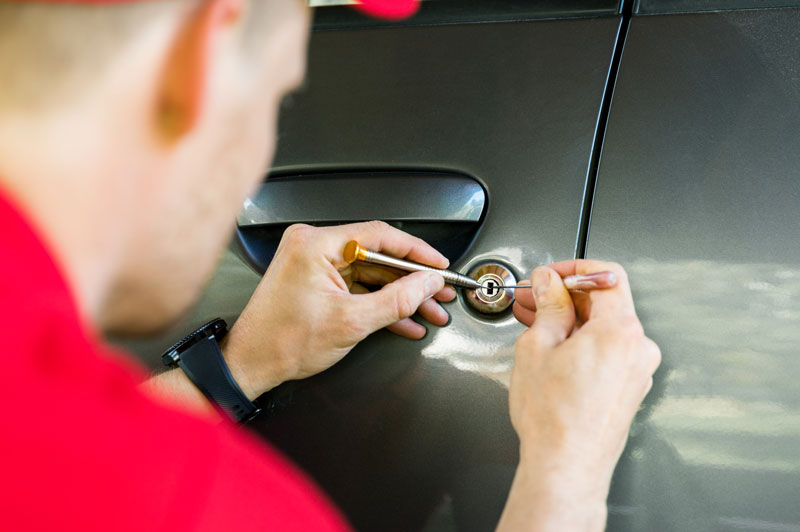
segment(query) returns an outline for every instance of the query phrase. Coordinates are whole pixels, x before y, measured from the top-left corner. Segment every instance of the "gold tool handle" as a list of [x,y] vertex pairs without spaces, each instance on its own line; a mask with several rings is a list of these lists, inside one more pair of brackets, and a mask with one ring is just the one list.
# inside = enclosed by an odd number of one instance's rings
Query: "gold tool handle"
[[409,272],[424,271],[430,271],[438,273],[444,278],[446,283],[455,286],[474,289],[482,287],[477,281],[466,276],[450,270],[436,268],[379,253],[362,248],[357,241],[354,240],[347,243],[344,249],[343,257],[346,262],[350,264],[357,261],[391,267]]

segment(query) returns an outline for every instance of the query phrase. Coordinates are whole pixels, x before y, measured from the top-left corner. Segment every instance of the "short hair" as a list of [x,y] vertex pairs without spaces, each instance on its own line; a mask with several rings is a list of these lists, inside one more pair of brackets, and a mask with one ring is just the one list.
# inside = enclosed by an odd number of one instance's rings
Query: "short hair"
[[[0,109],[0,113],[12,110],[19,112],[38,111],[63,104],[78,96],[111,65],[118,53],[145,27],[161,17],[180,14],[197,7],[204,0],[158,0],[143,2],[96,4],[33,2],[7,2],[0,0]],[[265,16],[267,0],[252,0],[244,42],[251,42]]]

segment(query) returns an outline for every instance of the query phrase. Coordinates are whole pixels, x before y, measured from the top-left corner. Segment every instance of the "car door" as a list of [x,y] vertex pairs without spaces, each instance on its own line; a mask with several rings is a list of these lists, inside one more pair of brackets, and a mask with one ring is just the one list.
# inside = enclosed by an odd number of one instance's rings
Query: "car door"
[[[132,346],[144,359],[154,361],[161,349],[204,320],[221,315],[231,322],[244,306],[286,225],[293,222],[338,223],[391,215],[389,222],[446,246],[457,271],[466,272],[481,264],[496,263],[522,279],[537,265],[574,257],[585,236],[589,177],[593,178],[609,94],[607,90],[622,23],[618,2],[601,0],[530,2],[505,1],[463,2],[440,0],[423,3],[419,16],[404,23],[376,23],[342,7],[319,8],[310,47],[307,87],[287,103],[280,119],[278,149],[269,181],[249,202],[238,222],[237,236],[202,300],[190,316],[160,338]],[[518,459],[518,442],[508,417],[507,389],[515,340],[523,329],[509,312],[485,315],[466,305],[464,292],[446,308],[452,317],[446,328],[432,328],[422,341],[410,341],[382,331],[370,336],[339,364],[315,378],[283,384],[261,400],[270,410],[248,426],[294,460],[325,490],[357,530],[492,530],[500,516]],[[465,213],[453,208],[457,182],[474,188],[476,200]],[[401,196],[407,185],[414,194]]]
[[640,0],[630,23],[613,98],[596,185],[587,249],[588,258],[619,260],[628,269],[637,307],[646,330],[663,349],[663,362],[615,475],[610,499],[609,530],[723,530],[727,531],[800,530],[800,392],[797,383],[800,367],[799,239],[800,163],[800,10],[798,2]]

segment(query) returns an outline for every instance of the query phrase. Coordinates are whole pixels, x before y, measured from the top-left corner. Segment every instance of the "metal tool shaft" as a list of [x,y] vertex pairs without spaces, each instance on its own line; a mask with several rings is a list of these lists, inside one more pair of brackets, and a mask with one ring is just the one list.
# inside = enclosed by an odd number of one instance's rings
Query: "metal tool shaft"
[[[428,271],[439,273],[444,278],[446,283],[454,286],[473,289],[479,289],[484,287],[477,281],[469,277],[450,270],[436,268],[410,261],[393,257],[362,248],[355,239],[347,243],[344,250],[343,257],[346,262],[350,264],[356,261],[391,267],[407,272]],[[615,286],[617,282],[616,275],[609,271],[586,274],[579,274],[563,277],[563,283],[568,290],[589,290],[610,288]],[[515,288],[530,288],[530,285],[501,285],[497,284],[492,287],[496,289]]]
[[442,276],[447,284],[459,287],[475,289],[481,288],[481,285],[474,279],[450,270],[436,268],[410,261],[389,256],[381,253],[368,250],[360,247],[355,241],[351,241],[345,248],[344,257],[347,262],[351,263],[357,260],[367,263],[391,267],[407,272],[426,271],[430,271],[438,273]]
[[[616,276],[613,272],[606,271],[587,274],[579,274],[567,276],[563,278],[564,286],[569,290],[590,290],[610,288],[616,286],[617,281]],[[493,287],[498,289],[513,288],[530,288],[532,285],[501,285]]]

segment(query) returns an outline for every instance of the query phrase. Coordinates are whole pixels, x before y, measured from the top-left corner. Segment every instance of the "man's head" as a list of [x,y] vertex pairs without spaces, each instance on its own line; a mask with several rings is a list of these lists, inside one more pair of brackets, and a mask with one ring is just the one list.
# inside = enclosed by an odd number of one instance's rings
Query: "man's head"
[[[274,153],[278,106],[284,95],[303,82],[310,17],[307,0],[0,0],[0,161],[0,183],[32,216],[65,271],[84,313],[109,333],[130,334],[156,331],[178,316],[198,296],[231,232],[243,200],[264,175]],[[362,0],[361,10],[385,18],[404,18],[417,10],[418,0]]]
[[[61,224],[87,227],[73,220],[94,216],[96,239],[73,244],[59,253],[70,274],[96,270],[107,285],[92,311],[105,329],[121,333],[153,331],[178,315],[195,298],[229,236],[241,202],[263,176],[274,152],[277,111],[282,97],[303,81],[309,13],[303,0],[164,0],[103,5],[0,3],[0,79],[7,80],[0,87],[0,143],[15,149],[0,153],[0,176],[27,181],[9,187],[28,204],[47,205],[46,191],[40,189],[52,184],[66,209]],[[57,160],[59,169],[48,168],[51,180],[33,174]],[[102,281],[98,278],[78,280],[78,285]],[[105,268],[89,263],[94,260],[110,262]],[[32,137],[42,142],[38,147],[31,146]],[[89,253],[92,245],[103,248]]]

